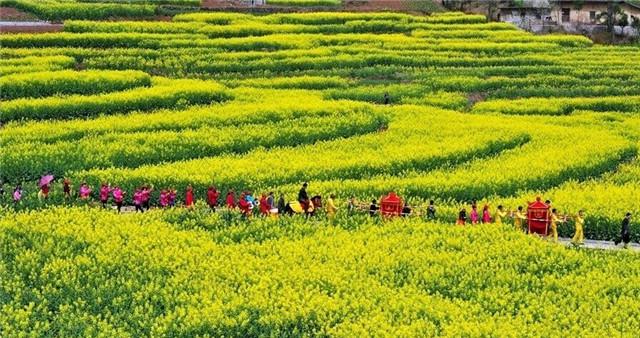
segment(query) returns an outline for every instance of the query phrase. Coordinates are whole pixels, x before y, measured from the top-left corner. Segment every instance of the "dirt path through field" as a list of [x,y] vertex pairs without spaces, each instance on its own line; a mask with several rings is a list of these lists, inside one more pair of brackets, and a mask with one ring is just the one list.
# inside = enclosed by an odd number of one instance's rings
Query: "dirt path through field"
[[60,24],[54,24],[42,21],[37,21],[37,19],[34,15],[27,13],[8,7],[0,7],[0,33],[34,33],[57,32],[62,31],[64,25]]
[[63,30],[63,24],[53,24],[44,22],[34,21],[29,22],[27,21],[16,22],[14,21],[0,21],[0,33],[39,33],[54,32],[58,32]]

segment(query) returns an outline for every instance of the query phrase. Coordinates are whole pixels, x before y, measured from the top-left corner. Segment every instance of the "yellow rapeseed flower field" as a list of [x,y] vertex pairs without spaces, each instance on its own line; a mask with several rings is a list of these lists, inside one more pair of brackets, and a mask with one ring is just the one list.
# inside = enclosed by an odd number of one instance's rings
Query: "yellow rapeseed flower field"
[[[39,34],[0,34],[0,296],[0,337],[125,337],[297,337],[301,336],[480,337],[635,337],[640,330],[640,260],[634,250],[594,250],[561,246],[515,230],[510,213],[538,197],[549,199],[561,215],[560,236],[571,237],[576,230],[575,215],[583,209],[586,239],[617,240],[625,213],[640,214],[640,46],[601,46],[580,35],[533,35],[507,23],[489,22],[483,15],[325,12],[253,14],[224,12],[175,13],[180,6],[198,6],[194,0],[122,1],[13,0],[0,2],[50,20],[65,20],[63,32]],[[336,205],[337,213],[319,209],[314,217],[259,217],[220,207],[214,214],[207,205],[211,185],[219,189],[218,204],[225,204],[227,191],[250,192],[257,198],[271,191],[284,203],[297,200],[301,184],[309,181],[308,195],[320,195],[326,206]],[[346,208],[351,196],[361,205],[392,191],[397,192],[415,211],[411,217],[386,220]],[[459,211],[474,202],[494,212],[499,204],[505,207],[504,225],[453,226]],[[275,5],[340,6],[335,0],[280,0]],[[630,241],[640,242],[640,224],[631,218]],[[432,199],[437,207],[434,219],[425,220],[425,206]],[[150,186],[148,209],[135,190]],[[172,21],[124,20],[172,14]],[[86,198],[79,198],[82,182],[93,189]],[[38,183],[53,176],[47,196]],[[168,207],[168,191],[176,190],[175,207]],[[102,184],[125,190],[120,198]],[[145,213],[131,213],[133,203]],[[122,203],[122,214],[111,209]]]

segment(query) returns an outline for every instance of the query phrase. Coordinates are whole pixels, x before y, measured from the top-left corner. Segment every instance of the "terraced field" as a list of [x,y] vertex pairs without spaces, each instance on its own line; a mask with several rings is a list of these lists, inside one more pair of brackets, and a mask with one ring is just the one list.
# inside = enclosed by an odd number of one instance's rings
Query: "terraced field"
[[[636,186],[614,178],[620,165],[637,157],[640,103],[640,47],[595,46],[585,37],[562,35],[535,36],[501,23],[487,23],[483,17],[450,13],[426,16],[385,13],[316,13],[255,16],[236,13],[194,13],[175,16],[172,22],[125,22],[65,21],[65,33],[2,35],[2,101],[0,108],[2,150],[0,168],[5,182],[32,181],[47,172],[96,185],[107,180],[131,190],[142,184],[182,188],[191,183],[201,198],[210,183],[224,189],[280,190],[292,195],[300,181],[313,181],[312,191],[322,194],[336,193],[343,199],[352,194],[367,200],[392,189],[418,201],[432,198],[453,209],[472,200],[508,200],[511,209],[538,194],[558,196],[556,205],[568,214],[586,208],[589,238],[613,238],[622,214],[628,210],[638,211]],[[562,186],[586,191],[565,201]],[[596,185],[621,190],[617,193],[586,193]],[[383,104],[386,92],[390,105]]]
[[[476,229],[450,228],[459,209],[474,200],[513,209],[541,195],[566,215],[585,209],[587,238],[614,239],[625,211],[640,214],[640,46],[600,46],[581,36],[528,34],[508,24],[487,22],[483,16],[448,13],[421,16],[393,13],[299,13],[256,16],[225,12],[178,14],[170,21],[65,21],[62,33],[0,35],[0,174],[7,192],[1,196],[0,250],[0,335],[125,336],[361,336],[365,335],[444,336],[599,336],[613,332],[632,337],[640,328],[637,254],[571,251],[513,231],[511,226]],[[65,203],[58,180],[47,202],[38,201],[36,181],[45,173],[98,187],[105,181],[128,190],[127,204],[138,186],[154,185],[154,204],[160,189],[177,188],[181,200],[187,185],[193,185],[197,201],[205,201],[207,188],[280,192],[292,201],[301,182],[309,181],[311,194],[336,194],[340,209],[351,194],[364,202],[393,190],[407,198],[417,211],[431,198],[438,204],[437,224],[414,220],[379,224],[362,216],[346,217],[341,210],[336,225],[298,219],[241,221],[235,214],[209,214],[200,203],[195,211],[173,210],[134,215],[115,215],[108,211],[58,206]],[[25,191],[21,203],[13,203],[10,191],[21,182]],[[561,235],[573,235],[573,222],[560,225]],[[640,241],[640,226],[632,222],[633,241]]]

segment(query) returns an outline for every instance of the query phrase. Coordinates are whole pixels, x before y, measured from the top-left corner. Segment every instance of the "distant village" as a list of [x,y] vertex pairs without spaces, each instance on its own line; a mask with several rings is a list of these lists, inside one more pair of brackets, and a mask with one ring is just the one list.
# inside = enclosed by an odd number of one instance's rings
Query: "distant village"
[[440,4],[451,10],[474,11],[486,14],[493,20],[513,23],[526,30],[538,33],[545,33],[561,31],[592,36],[600,34],[606,36],[631,39],[640,39],[640,0],[634,0],[488,0],[482,1],[460,0],[441,0]]
[[[509,22],[534,33],[566,33],[581,34],[607,42],[632,42],[640,40],[640,0],[342,0],[340,5],[317,7],[316,10],[372,11],[383,10],[414,12],[429,12],[435,9],[457,11],[487,15],[491,20]],[[202,0],[203,7],[210,9],[233,8],[264,12],[269,12],[273,8],[270,0]],[[278,12],[286,9],[277,7]]]

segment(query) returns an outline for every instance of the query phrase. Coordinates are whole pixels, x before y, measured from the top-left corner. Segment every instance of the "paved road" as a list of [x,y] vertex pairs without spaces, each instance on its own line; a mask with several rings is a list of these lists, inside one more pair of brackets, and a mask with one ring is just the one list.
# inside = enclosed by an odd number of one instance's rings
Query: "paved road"
[[[624,245],[620,244],[616,245],[611,241],[592,240],[586,239],[584,243],[581,247],[589,249],[612,250],[622,250]],[[574,246],[571,242],[571,238],[559,238],[559,242],[567,246]],[[124,206],[122,209],[122,213],[135,213],[135,208],[132,206]],[[640,252],[640,244],[636,243],[630,243],[629,249],[633,251]],[[115,210],[117,208],[114,206],[110,207]]]
[[[590,249],[613,250],[619,250],[623,249],[623,245],[621,244],[616,245],[611,241],[588,240],[584,240],[586,241],[582,247]],[[629,249],[640,253],[640,245],[636,243],[630,243]],[[570,238],[560,238],[559,241],[564,244],[568,246],[573,246]]]

